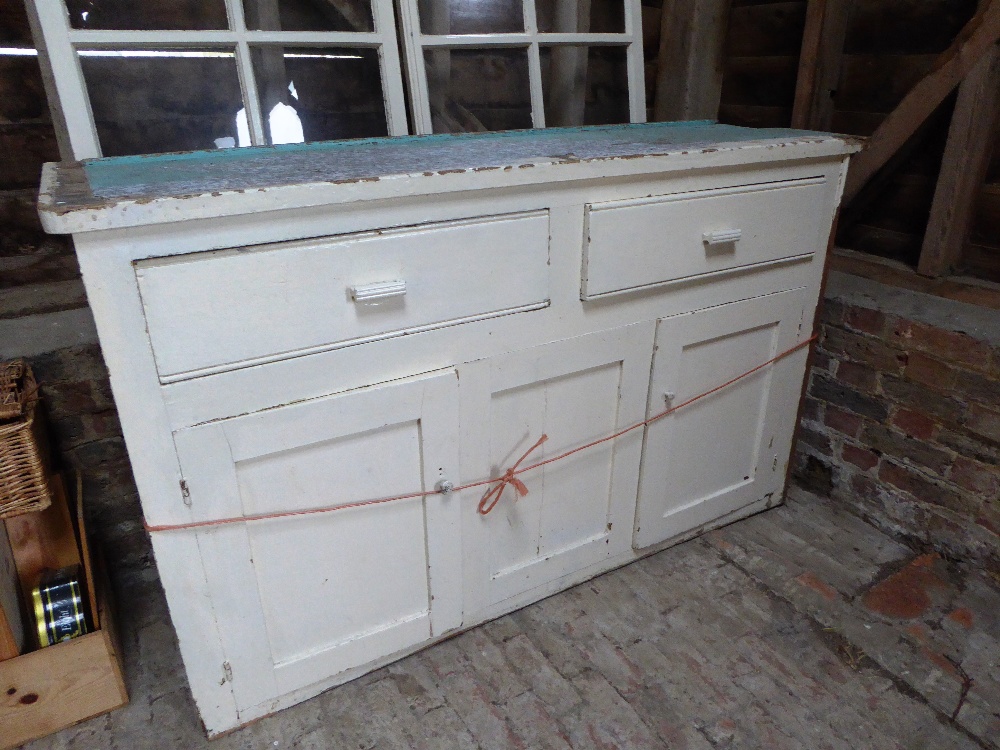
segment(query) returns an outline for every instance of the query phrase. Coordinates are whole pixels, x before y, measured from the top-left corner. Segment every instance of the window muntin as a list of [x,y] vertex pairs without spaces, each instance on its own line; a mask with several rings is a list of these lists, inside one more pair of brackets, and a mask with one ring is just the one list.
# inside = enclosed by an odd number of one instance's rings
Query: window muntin
[[[75,158],[279,143],[298,137],[308,140],[407,134],[408,130],[392,0],[65,0],[33,0],[31,7],[45,63],[50,67],[62,116],[67,151]],[[180,25],[178,18],[189,28],[163,28]],[[178,15],[166,12],[176,6]]]
[[[601,124],[645,121],[645,100],[641,38],[641,10],[638,0],[398,0],[402,16],[415,131],[420,133],[473,131],[488,125],[476,111],[488,112],[486,119],[503,114],[503,121],[529,122],[522,113],[529,112],[531,126]],[[473,58],[475,53],[486,63],[469,89],[460,87],[462,61]],[[516,90],[525,83],[524,75],[490,69],[488,62],[503,62],[502,67],[511,67],[515,58],[526,73],[527,90]],[[620,87],[616,93],[607,89],[609,82]],[[451,70],[452,59],[459,64],[459,72]]]
[[640,0],[397,0],[407,65],[404,71],[399,58],[393,0],[28,0],[43,66],[49,68],[61,117],[56,119],[64,155],[71,158],[374,136],[645,121]]

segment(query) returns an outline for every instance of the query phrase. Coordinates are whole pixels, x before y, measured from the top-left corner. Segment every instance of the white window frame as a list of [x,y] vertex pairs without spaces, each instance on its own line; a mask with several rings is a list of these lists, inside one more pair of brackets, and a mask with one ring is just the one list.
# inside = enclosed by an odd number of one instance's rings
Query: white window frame
[[[88,30],[72,28],[64,0],[26,0],[26,4],[53,113],[62,157],[66,159],[98,158],[103,155],[80,62],[80,49],[140,49],[227,48],[234,52],[252,145],[267,145],[265,121],[250,52],[252,46],[370,48],[378,52],[388,135],[409,135],[406,104],[393,0],[371,0],[374,32],[257,31],[246,28],[242,0],[224,0],[230,29],[210,30]],[[534,0],[521,0],[525,31],[512,33],[453,35],[422,34],[420,27],[417,0],[398,0],[406,58],[406,72],[414,134],[433,133],[424,55],[426,49],[482,49],[514,48],[527,49],[532,125],[537,128],[545,127],[540,55],[541,46],[613,46],[625,48],[630,122],[646,122],[646,113],[640,0],[624,0],[624,31],[620,33],[539,33]]]
[[63,158],[80,159],[101,157],[102,153],[78,53],[79,49],[144,49],[225,47],[233,49],[247,116],[252,145],[266,145],[265,121],[250,53],[251,45],[267,44],[289,46],[367,48],[378,51],[388,134],[405,136],[408,131],[403,85],[392,0],[371,0],[374,32],[259,31],[246,28],[242,0],[224,0],[230,28],[217,30],[167,30],[141,31],[72,29],[64,0],[28,0],[27,6],[50,99],[56,103],[57,133]]
[[515,48],[527,49],[532,123],[535,128],[545,128],[540,56],[540,46],[613,46],[626,48],[627,76],[630,123],[646,122],[646,112],[642,39],[641,0],[624,0],[624,32],[620,33],[543,33],[538,30],[535,0],[522,0],[524,32],[457,35],[424,34],[420,26],[417,0],[399,0],[407,59],[407,75],[411,93],[411,109],[415,132],[419,134],[431,134],[433,130],[424,52],[430,49],[466,49]]

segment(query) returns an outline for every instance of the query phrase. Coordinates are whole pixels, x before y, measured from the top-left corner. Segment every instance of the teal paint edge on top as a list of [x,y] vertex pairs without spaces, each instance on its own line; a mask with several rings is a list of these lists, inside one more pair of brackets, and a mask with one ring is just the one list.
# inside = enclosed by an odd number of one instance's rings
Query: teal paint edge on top
[[[480,146],[486,151],[493,145],[500,147],[533,140],[544,150],[546,142],[559,142],[563,149],[577,136],[581,146],[608,143],[624,136],[634,143],[678,145],[696,140],[703,134],[710,140],[722,139],[731,142],[804,135],[821,135],[805,131],[779,128],[759,129],[719,124],[713,120],[681,121],[449,134],[386,137],[156,154],[123,156],[86,160],[81,162],[91,190],[98,194],[107,192],[117,194],[124,190],[143,186],[147,189],[181,179],[197,180],[200,175],[232,171],[246,165],[264,167],[279,163],[285,157],[314,155],[320,159],[334,157],[339,153],[357,156],[368,150],[387,149],[400,155],[409,152],[415,155],[424,149],[432,152],[449,143]],[[534,155],[545,155],[543,150]]]
[[603,126],[591,126],[466,133],[395,136],[305,143],[154,154],[146,154],[88,159],[81,162],[93,189],[109,188],[121,183],[120,177],[126,174],[133,177],[147,170],[153,171],[160,166],[182,167],[185,163],[202,168],[213,166],[279,158],[285,155],[306,152],[326,154],[372,147],[408,147],[435,146],[455,141],[481,139],[485,143],[503,141],[534,139],[551,139],[577,133],[591,135],[614,135],[627,131],[648,135],[662,130],[711,127],[718,124],[712,120],[644,123]]
[[698,120],[593,126],[562,127],[485,132],[481,133],[455,133],[420,135],[392,136],[279,145],[190,151],[159,154],[144,154],[90,159],[81,161],[88,170],[99,165],[120,166],[141,163],[166,163],[184,161],[236,161],[302,151],[328,152],[371,145],[420,145],[461,139],[480,138],[487,140],[515,139],[564,136],[568,133],[611,133],[628,129],[657,129],[712,126],[719,124],[714,120]]

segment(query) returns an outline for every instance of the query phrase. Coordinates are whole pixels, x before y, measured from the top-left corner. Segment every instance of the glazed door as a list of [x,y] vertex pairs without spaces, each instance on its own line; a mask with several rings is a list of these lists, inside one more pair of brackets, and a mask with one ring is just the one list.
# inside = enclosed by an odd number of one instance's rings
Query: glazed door
[[[545,433],[549,440],[525,459],[524,466],[606,436],[643,418],[655,324],[651,321],[619,329],[577,337],[473,363],[460,368],[462,400],[462,465],[466,480],[500,475]],[[488,612],[497,604],[583,570],[629,549],[641,446],[641,429],[520,476],[529,493],[518,499],[509,487],[494,509],[485,517],[476,510],[483,491],[482,487],[462,493],[466,621]]]
[[[675,537],[765,498],[777,499],[783,485],[806,359],[805,348],[720,391],[649,425],[645,437],[634,546],[638,549]],[[794,290],[659,320],[647,412],[652,415],[721,384],[774,357],[809,334],[802,330],[804,291]]]
[[[199,545],[238,707],[244,710],[436,636],[461,624],[460,544],[457,499],[435,495],[328,512],[236,523],[199,530]],[[278,513],[354,503],[365,500],[433,489],[438,480],[457,476],[457,379],[454,369],[421,377],[375,386],[181,430],[175,440],[195,515],[205,519]]]

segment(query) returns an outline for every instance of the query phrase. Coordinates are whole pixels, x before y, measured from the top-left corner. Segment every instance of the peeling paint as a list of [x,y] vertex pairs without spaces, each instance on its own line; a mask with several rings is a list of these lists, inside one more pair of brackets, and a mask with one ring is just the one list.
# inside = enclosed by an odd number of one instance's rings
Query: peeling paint
[[98,212],[130,204],[144,205],[154,201],[202,197],[210,199],[251,190],[257,192],[298,185],[371,183],[387,177],[410,179],[416,177],[500,170],[507,172],[549,166],[743,150],[840,141],[854,147],[858,139],[783,129],[754,129],[703,122],[682,122],[402,137],[122,157],[63,163],[56,168],[54,187],[41,195],[40,211],[57,217],[78,212]]

